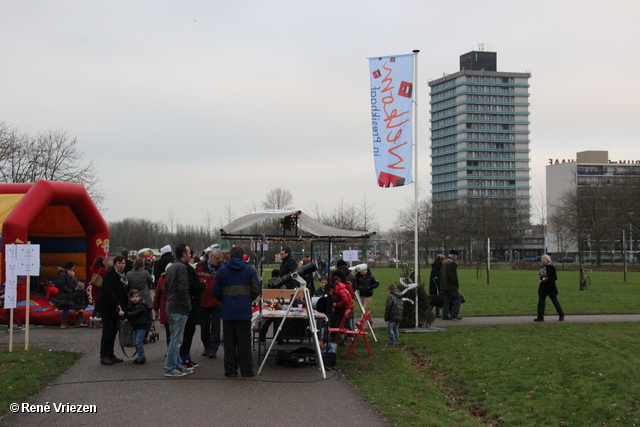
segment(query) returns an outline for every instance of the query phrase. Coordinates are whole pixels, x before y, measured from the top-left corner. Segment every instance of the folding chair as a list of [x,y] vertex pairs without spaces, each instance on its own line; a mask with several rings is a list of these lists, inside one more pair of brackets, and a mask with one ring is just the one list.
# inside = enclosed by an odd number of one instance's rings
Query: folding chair
[[347,335],[356,335],[349,345],[349,349],[347,355],[347,359],[349,359],[353,356],[357,342],[359,336],[363,336],[370,358],[374,360],[374,357],[367,337],[369,333],[365,331],[365,327],[370,319],[370,312],[368,311],[363,313],[362,317],[359,322],[355,331],[346,331]]
[[346,334],[353,331],[347,330],[344,325],[348,320],[352,311],[353,310],[347,309],[344,314],[338,327],[339,328],[329,328],[329,332],[332,333],[336,332],[335,336],[331,342],[336,343],[341,332],[342,333]]

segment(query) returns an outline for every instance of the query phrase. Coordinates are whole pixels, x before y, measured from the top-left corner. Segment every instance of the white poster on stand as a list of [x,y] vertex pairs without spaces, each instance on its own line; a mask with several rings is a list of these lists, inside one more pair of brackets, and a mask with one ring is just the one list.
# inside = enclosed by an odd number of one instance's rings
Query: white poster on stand
[[16,308],[17,304],[17,284],[16,261],[16,245],[5,245],[5,273],[6,277],[5,288],[4,309]]
[[360,251],[356,250],[347,250],[343,251],[343,259],[348,262],[355,261],[355,262],[359,261],[358,252]]
[[21,245],[17,245],[16,275],[35,276],[40,276],[40,246],[36,244],[23,244]]

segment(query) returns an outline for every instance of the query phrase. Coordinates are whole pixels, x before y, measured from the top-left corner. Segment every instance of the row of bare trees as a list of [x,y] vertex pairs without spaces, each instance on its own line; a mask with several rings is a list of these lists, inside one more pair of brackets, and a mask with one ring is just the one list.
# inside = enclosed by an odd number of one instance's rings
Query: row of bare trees
[[111,248],[117,251],[121,248],[137,250],[148,247],[157,249],[168,244],[174,247],[179,243],[187,242],[194,250],[198,256],[200,251],[219,241],[220,237],[219,231],[213,230],[207,226],[185,225],[178,223],[173,224],[173,230],[167,223],[160,221],[153,222],[145,219],[137,218],[127,218],[122,220],[109,223],[110,240]]
[[104,207],[105,194],[99,183],[98,173],[93,161],[84,161],[84,153],[79,150],[77,138],[69,135],[65,132],[56,130],[40,133],[34,136],[19,132],[16,128],[0,122],[0,182],[9,183],[22,183],[35,182],[39,180],[48,180],[80,183],[85,187],[96,205],[102,211]]
[[[145,219],[135,218],[129,218],[109,223],[111,244],[114,249],[125,247],[132,249],[138,249],[151,246],[155,248],[161,247],[167,244],[175,245],[182,242],[188,242],[197,252],[220,240],[219,230],[222,224],[216,228],[212,226],[211,215],[207,213],[204,222],[204,226],[182,225],[173,210],[169,210],[166,222],[153,222]],[[376,217],[373,210],[374,206],[364,196],[358,204],[345,203],[343,199],[338,206],[328,215],[323,212],[318,203],[312,209],[312,214],[316,219],[325,224],[344,229],[373,231],[377,226]],[[279,187],[269,191],[265,196],[265,200],[260,204],[254,203],[245,210],[247,214],[260,210],[285,210],[293,208],[293,197],[290,191]],[[274,219],[255,224],[246,230],[246,234],[259,235],[274,235],[293,234],[285,232],[290,230],[291,224],[279,219]],[[236,211],[228,204],[224,209],[225,222],[232,222],[236,217]]]
[[[499,242],[511,251],[517,240],[523,237],[527,231],[531,229],[528,201],[513,199],[491,199],[479,197],[463,199],[454,204],[434,203],[426,198],[419,200],[418,223],[418,235],[421,257],[424,261],[425,256],[433,255],[437,252],[444,253],[448,250],[455,248],[467,251],[474,241],[485,241],[490,237],[495,243]],[[406,208],[399,210],[394,229],[392,233],[394,238],[410,243],[415,242],[415,201],[407,200]]]
[[550,207],[548,226],[549,233],[557,244],[560,252],[576,249],[580,252],[584,252],[588,246],[595,254],[595,261],[599,266],[602,262],[603,251],[620,250],[622,237],[637,239],[640,223],[640,179],[635,177],[624,177],[619,179],[611,180],[607,186],[598,185],[586,186],[573,185],[574,189],[563,194],[557,206]]

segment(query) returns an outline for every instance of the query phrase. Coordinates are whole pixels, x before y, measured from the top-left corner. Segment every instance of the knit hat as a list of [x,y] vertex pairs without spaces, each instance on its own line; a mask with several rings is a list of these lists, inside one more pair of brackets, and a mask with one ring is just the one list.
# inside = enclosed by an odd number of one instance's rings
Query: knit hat
[[161,253],[161,254],[170,253],[171,253],[172,250],[170,245],[166,245],[160,249]]
[[449,253],[449,255],[453,255],[457,256],[459,255],[458,251],[454,250],[450,250]]

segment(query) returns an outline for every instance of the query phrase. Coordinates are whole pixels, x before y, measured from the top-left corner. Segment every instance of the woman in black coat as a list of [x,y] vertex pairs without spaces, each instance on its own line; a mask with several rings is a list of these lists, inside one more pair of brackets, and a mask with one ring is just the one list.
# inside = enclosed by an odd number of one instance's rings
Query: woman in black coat
[[442,254],[438,254],[431,266],[432,268],[430,273],[429,288],[429,295],[432,296],[430,299],[432,306],[436,306],[436,316],[440,318],[440,308],[442,304],[442,298],[440,295],[440,275],[442,264],[446,257]]
[[117,255],[113,261],[113,266],[106,273],[103,278],[103,283],[101,295],[99,301],[99,310],[102,315],[103,323],[100,351],[100,363],[104,365],[110,365],[124,361],[114,355],[114,350],[115,342],[119,326],[119,312],[128,305],[128,299],[127,295],[129,290],[128,281],[124,272],[125,264],[125,258],[121,255]]
[[546,297],[548,296],[556,309],[560,321],[564,321],[564,313],[557,299],[558,291],[556,284],[557,276],[555,267],[551,264],[551,260],[550,256],[545,254],[541,257],[542,265],[539,272],[540,282],[538,293],[539,298],[537,316],[533,321],[540,322],[544,322],[544,317]]
[[59,292],[58,297],[58,309],[63,310],[62,314],[60,326],[61,329],[67,329],[68,327],[67,323],[69,310],[73,308],[73,298],[77,284],[77,280],[74,272],[75,262],[70,261],[58,268],[58,276],[59,280],[58,285]]

